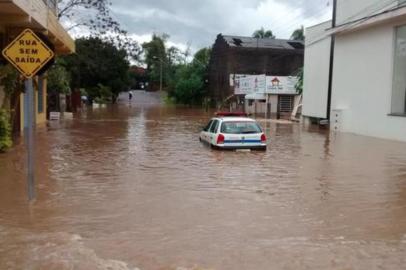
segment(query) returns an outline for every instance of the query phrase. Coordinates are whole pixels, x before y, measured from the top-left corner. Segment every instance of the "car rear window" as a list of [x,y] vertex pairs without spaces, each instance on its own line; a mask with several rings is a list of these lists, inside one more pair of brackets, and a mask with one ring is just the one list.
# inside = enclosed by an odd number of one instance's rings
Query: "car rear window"
[[256,122],[242,121],[233,121],[231,122],[223,122],[221,128],[221,133],[228,134],[251,134],[262,133],[262,129],[261,128]]

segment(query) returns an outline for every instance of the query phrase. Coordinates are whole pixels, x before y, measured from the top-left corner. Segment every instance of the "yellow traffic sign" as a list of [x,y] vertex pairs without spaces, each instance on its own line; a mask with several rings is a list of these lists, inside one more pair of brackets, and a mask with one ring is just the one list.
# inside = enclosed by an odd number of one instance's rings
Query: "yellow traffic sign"
[[21,74],[27,78],[31,78],[54,57],[54,53],[31,29],[26,29],[3,50],[3,56],[20,71]]

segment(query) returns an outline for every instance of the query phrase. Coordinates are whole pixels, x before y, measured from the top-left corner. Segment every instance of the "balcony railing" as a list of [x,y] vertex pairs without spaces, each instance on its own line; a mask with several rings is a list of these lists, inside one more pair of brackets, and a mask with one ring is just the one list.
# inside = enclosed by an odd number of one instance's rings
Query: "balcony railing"
[[53,11],[56,16],[58,12],[58,7],[57,0],[42,0],[48,7],[49,9]]

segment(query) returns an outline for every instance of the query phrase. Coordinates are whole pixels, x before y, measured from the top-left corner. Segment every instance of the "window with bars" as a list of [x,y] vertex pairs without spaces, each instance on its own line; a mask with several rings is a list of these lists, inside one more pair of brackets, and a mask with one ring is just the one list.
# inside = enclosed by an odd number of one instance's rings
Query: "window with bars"
[[288,95],[282,95],[280,96],[279,97],[279,111],[282,113],[289,113],[293,111],[294,101],[294,96]]

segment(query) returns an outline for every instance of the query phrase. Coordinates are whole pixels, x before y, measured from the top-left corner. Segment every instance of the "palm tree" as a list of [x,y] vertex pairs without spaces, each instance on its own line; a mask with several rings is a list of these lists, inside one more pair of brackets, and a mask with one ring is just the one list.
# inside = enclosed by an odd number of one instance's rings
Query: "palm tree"
[[275,39],[275,36],[274,36],[272,31],[270,30],[265,31],[265,30],[262,26],[261,28],[255,31],[252,36],[255,38],[268,38]]
[[292,34],[290,39],[300,41],[304,41],[305,39],[304,33],[304,29],[303,24],[301,27],[295,30]]

